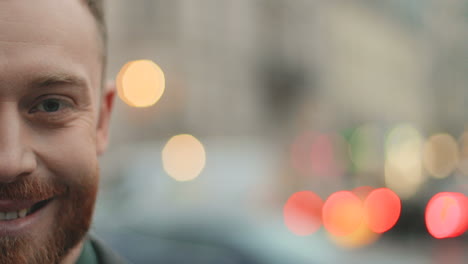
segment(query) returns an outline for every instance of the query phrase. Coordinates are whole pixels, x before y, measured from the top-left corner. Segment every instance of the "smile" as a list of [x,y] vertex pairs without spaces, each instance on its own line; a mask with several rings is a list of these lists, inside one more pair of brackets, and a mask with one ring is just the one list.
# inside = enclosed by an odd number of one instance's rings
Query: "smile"
[[[35,203],[31,206],[26,207],[24,202],[4,202],[3,205],[3,209],[0,201],[0,221],[8,221],[26,217],[36,212],[46,206],[52,199],[52,198],[49,199],[40,201],[36,203]],[[12,210],[8,210],[9,208],[7,207],[19,207],[22,206],[24,207],[22,209]]]
[[39,232],[48,228],[48,225],[53,222],[54,213],[53,215],[55,201],[55,197],[52,197],[45,200],[36,201],[26,200],[0,200],[0,236],[16,236],[28,234],[32,232]]

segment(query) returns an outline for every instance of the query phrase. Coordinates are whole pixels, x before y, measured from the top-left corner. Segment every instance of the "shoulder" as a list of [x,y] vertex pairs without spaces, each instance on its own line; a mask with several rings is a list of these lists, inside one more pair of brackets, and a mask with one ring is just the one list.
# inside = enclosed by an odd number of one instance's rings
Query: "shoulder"
[[130,264],[130,262],[126,261],[115,252],[107,246],[100,240],[94,236],[89,234],[88,238],[90,241],[95,251],[99,264]]

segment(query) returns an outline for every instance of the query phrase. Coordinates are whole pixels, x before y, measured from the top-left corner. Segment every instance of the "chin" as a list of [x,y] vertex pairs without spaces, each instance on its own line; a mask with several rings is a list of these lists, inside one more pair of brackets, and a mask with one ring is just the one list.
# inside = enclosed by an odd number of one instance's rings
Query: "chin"
[[[84,239],[90,227],[91,223],[97,194],[97,176],[95,181],[77,186],[56,185],[53,189],[49,184],[47,188],[56,190],[47,195],[37,194],[41,198],[29,199],[23,199],[23,201],[28,201],[31,206],[26,209],[26,214],[22,211],[16,215],[16,218],[0,220],[0,263],[29,264],[60,263],[63,258]],[[5,200],[4,194],[1,199]],[[0,186],[0,191],[4,187]],[[21,191],[17,193],[21,196]],[[2,205],[0,200],[0,209]]]

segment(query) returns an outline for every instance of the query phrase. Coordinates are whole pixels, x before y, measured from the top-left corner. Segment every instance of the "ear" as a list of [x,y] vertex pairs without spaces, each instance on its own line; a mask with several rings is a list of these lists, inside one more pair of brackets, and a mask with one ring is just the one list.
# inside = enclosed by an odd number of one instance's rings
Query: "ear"
[[103,154],[107,148],[109,140],[109,126],[111,114],[113,107],[114,99],[116,91],[115,84],[114,82],[108,82],[100,98],[101,102],[100,103],[100,107],[98,115],[97,134],[96,142],[97,144],[97,155],[99,156]]

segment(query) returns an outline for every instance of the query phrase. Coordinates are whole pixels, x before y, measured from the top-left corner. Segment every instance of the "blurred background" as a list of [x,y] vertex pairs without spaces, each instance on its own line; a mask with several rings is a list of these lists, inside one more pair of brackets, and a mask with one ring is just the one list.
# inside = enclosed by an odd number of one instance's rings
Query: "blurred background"
[[[161,99],[154,106],[143,108],[132,107],[117,97],[112,122],[110,147],[101,160],[102,181],[93,230],[124,256],[135,263],[276,263],[467,263],[468,236],[437,240],[427,230],[424,215],[428,202],[435,194],[446,191],[468,194],[468,4],[467,0],[234,0],[130,0],[106,1],[109,38],[108,77],[114,79],[126,62],[142,59],[152,60],[160,66],[165,75],[166,87]],[[285,222],[287,201],[295,192],[312,191],[324,201],[334,192],[354,189],[361,186],[388,187],[401,198],[401,214],[395,226],[383,235],[367,231],[344,237],[333,236],[323,226],[308,235],[298,235]],[[190,176],[182,179],[176,175],[178,167]],[[173,136],[191,134],[179,143]]]

